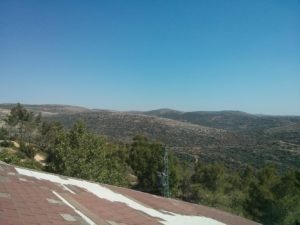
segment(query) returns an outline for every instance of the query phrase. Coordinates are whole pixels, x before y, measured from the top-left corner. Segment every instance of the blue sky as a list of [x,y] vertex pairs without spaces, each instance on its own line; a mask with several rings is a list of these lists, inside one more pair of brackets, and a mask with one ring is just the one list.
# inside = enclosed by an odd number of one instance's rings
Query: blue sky
[[98,108],[125,110],[146,110],[160,108],[171,108],[188,111],[201,110],[240,110],[252,113],[300,115],[300,0],[253,0],[249,1],[233,0],[189,1],[163,0],[128,0],[92,1],[62,0],[41,1],[19,0],[0,0],[0,102],[46,103],[70,104]]

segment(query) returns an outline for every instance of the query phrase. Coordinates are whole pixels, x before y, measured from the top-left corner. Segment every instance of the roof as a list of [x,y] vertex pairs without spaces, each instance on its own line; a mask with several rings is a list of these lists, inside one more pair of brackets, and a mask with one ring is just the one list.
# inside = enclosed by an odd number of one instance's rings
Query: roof
[[22,168],[10,165],[0,162],[0,224],[5,225],[61,225],[68,224],[89,225],[93,224],[106,225],[157,225],[161,224],[168,225],[225,225],[255,225],[257,223],[216,209],[172,199],[165,198],[124,188],[96,183],[78,179]]

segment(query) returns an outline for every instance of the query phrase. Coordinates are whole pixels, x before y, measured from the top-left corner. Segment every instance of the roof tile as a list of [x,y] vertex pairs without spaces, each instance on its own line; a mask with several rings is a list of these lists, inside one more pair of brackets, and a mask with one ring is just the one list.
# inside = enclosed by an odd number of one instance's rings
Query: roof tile
[[[45,173],[37,172],[27,169],[20,169],[17,167],[0,162],[0,225],[56,225],[77,224],[122,225],[147,225],[172,224],[170,221],[174,220],[176,215],[182,219],[186,218],[189,221],[189,216],[202,216],[208,219],[212,224],[243,225],[255,225],[257,223],[216,209],[184,202],[173,199],[169,199],[128,189],[107,185],[102,185],[71,178],[59,176],[55,176]],[[42,178],[34,176],[38,173]],[[189,222],[182,223],[189,225]]]

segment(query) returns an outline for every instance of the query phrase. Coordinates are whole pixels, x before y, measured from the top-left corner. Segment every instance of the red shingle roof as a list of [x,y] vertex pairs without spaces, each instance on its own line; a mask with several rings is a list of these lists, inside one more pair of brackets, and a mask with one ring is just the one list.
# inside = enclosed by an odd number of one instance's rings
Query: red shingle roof
[[90,182],[31,170],[0,163],[0,225],[55,225],[74,224],[88,225],[92,224],[107,225],[135,225],[181,224],[188,225],[192,224],[207,225],[254,225],[258,223],[215,209],[203,206],[157,196],[124,188]]

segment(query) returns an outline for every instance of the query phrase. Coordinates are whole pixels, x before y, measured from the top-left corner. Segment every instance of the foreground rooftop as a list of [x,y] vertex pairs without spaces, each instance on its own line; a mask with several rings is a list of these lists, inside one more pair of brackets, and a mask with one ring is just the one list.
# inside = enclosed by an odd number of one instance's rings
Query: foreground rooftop
[[256,225],[257,223],[216,209],[172,199],[165,198],[124,188],[90,182],[83,180],[22,168],[6,164],[0,161],[0,225],[62,225],[67,224],[90,225],[94,224],[103,225],[211,225]]

